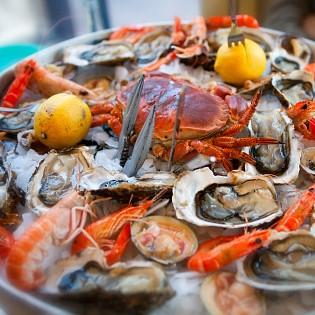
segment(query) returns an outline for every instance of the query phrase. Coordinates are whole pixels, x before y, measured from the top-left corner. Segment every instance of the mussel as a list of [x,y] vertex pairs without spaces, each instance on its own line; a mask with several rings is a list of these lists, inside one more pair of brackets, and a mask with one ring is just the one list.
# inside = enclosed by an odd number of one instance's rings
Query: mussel
[[307,290],[315,288],[315,238],[313,234],[305,230],[300,230],[287,233],[282,232],[275,236],[273,240],[267,248],[263,248],[248,256],[238,263],[238,279],[254,287],[267,290],[280,291],[286,291]]
[[132,224],[131,233],[132,241],[138,249],[143,255],[160,263],[165,264],[171,264],[179,262],[194,254],[198,246],[198,241],[193,231],[185,224],[174,218],[163,216],[149,216]]
[[264,315],[266,312],[266,306],[264,298],[259,292],[258,290],[238,281],[233,273],[225,271],[212,274],[203,281],[200,292],[201,299],[209,314],[212,315],[223,315],[227,314],[227,309],[229,314],[241,314]]
[[275,184],[286,184],[294,182],[298,178],[301,151],[298,140],[294,132],[294,127],[289,117],[283,112],[281,110],[275,109],[276,110],[260,111],[256,112],[253,117],[250,124],[250,130],[253,137],[269,137],[278,140],[280,144],[266,145],[258,145],[250,149],[250,154],[256,159],[256,166],[246,164],[245,168],[249,173],[254,175],[259,174],[265,174],[272,175],[272,179]]
[[246,226],[255,226],[269,222],[282,214],[273,183],[268,177],[262,176],[252,176],[240,171],[229,172],[227,176],[215,176],[209,168],[203,168],[191,172],[187,172],[181,175],[176,181],[173,190],[173,203],[177,217],[199,226],[213,226],[231,228],[238,228]]

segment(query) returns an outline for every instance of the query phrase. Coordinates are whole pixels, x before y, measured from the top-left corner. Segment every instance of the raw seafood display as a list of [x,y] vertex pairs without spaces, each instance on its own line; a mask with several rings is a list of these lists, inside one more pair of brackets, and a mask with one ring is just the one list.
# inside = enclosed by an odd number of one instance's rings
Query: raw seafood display
[[[61,49],[50,63],[42,64],[37,58],[25,60],[15,66],[12,81],[1,86],[0,127],[0,256],[4,281],[45,301],[59,305],[89,305],[96,313],[123,314],[172,314],[189,291],[197,295],[196,314],[274,314],[273,297],[279,298],[285,292],[295,297],[297,289],[307,293],[315,289],[314,263],[315,251],[314,207],[315,201],[315,119],[313,46],[304,39],[284,34],[272,34],[262,29],[253,17],[239,14],[234,22],[230,17],[199,17],[185,24],[176,16],[173,25],[123,27],[106,33],[100,40],[82,43]],[[309,302],[302,311],[315,310],[315,304]],[[301,308],[289,314],[302,314]]]

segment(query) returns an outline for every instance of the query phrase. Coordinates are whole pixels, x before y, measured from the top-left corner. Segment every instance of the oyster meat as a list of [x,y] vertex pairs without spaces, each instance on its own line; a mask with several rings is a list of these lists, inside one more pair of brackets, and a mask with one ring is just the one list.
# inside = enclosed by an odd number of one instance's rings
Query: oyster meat
[[268,177],[262,176],[253,176],[241,171],[235,171],[231,172],[226,176],[215,176],[209,168],[203,168],[191,172],[187,172],[180,176],[176,181],[173,190],[173,203],[177,217],[199,226],[213,226],[229,228],[238,228],[248,226],[255,226],[269,222],[282,214],[282,212],[276,197],[276,192],[273,183]]
[[238,262],[238,279],[254,287],[267,290],[280,291],[286,291],[307,290],[315,288],[315,238],[313,234],[305,230],[300,230],[287,233],[283,232],[276,235],[267,248],[263,248],[245,258]]
[[253,175],[260,174],[265,174],[272,175],[272,179],[275,184],[286,184],[294,182],[298,178],[301,152],[298,140],[294,132],[294,127],[291,120],[283,111],[275,109],[277,110],[261,111],[256,112],[253,117],[250,124],[250,130],[253,137],[266,137],[275,139],[279,141],[279,144],[273,145],[257,145],[249,150],[250,154],[255,158],[256,162],[255,166],[247,163],[245,167],[246,171]]
[[63,61],[67,64],[71,64],[77,66],[86,66],[90,64],[97,64],[116,65],[135,58],[135,54],[131,45],[125,42],[113,41],[107,41],[105,40],[95,45],[81,45],[69,47],[64,50],[64,56]]
[[154,264],[146,262],[136,262],[125,264],[124,263],[116,264],[111,270],[106,270],[93,261],[86,264],[84,267],[63,275],[56,284],[59,293],[50,293],[57,298],[76,300],[88,302],[100,303],[108,310],[114,310],[117,312],[126,312],[129,314],[142,314],[150,308],[160,305],[173,296],[174,292],[168,283],[167,278],[163,270]]
[[303,71],[293,71],[289,74],[285,75],[277,74],[272,77],[271,83],[274,90],[276,94],[281,102],[285,107],[289,107],[293,105],[297,102],[301,100],[313,100],[315,95],[314,94],[314,81],[312,76],[310,73]]
[[88,148],[82,147],[63,153],[58,153],[53,151],[48,154],[46,158],[42,160],[32,177],[28,186],[27,193],[27,207],[37,214],[39,215],[45,212],[67,194],[72,191],[74,187],[78,184],[78,174],[87,170],[92,166],[92,154],[88,152]]
[[289,54],[285,49],[279,48],[281,49],[274,49],[270,55],[271,64],[272,68],[285,74],[291,73],[293,71],[298,70],[302,70],[305,66],[306,65],[304,61],[299,58]]

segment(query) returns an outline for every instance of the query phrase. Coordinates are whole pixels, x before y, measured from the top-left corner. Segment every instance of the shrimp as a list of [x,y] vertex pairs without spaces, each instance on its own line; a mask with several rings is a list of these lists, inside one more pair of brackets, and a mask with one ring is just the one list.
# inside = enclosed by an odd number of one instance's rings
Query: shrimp
[[72,254],[78,253],[85,249],[86,247],[95,245],[101,248],[107,247],[109,243],[109,239],[115,235],[124,225],[130,221],[135,219],[139,219],[144,216],[147,211],[153,204],[154,199],[143,202],[136,206],[128,206],[116,211],[109,215],[99,220],[92,223],[85,228],[83,233],[79,234],[72,244]]
[[24,62],[19,72],[16,76],[14,80],[11,84],[8,90],[2,100],[1,105],[3,107],[7,107],[11,108],[16,107],[17,104],[26,89],[29,82],[35,69],[36,64],[35,60],[31,59]]
[[155,29],[152,27],[148,26],[144,27],[131,26],[127,27],[122,27],[111,33],[109,40],[125,40],[133,44],[137,43],[144,35],[149,33],[153,31]]
[[203,243],[198,250],[188,261],[187,265],[188,269],[200,272],[214,272],[231,263],[243,256],[245,256],[260,248],[269,244],[271,235],[275,232],[271,229],[264,230],[259,230],[251,232],[235,238],[231,237],[225,238],[220,236],[218,240],[216,238],[209,241],[211,243]]
[[277,223],[274,229],[280,232],[283,231],[293,231],[299,229],[303,224],[306,218],[312,213],[315,200],[315,183],[307,189],[297,201],[286,210],[284,215]]
[[30,59],[21,63],[16,66],[15,72],[17,77],[18,77],[25,67],[26,64],[32,61],[34,65],[34,69],[32,74],[30,83],[32,83],[38,90],[42,94],[47,97],[57,94],[62,92],[69,91],[76,95],[80,96],[89,97],[95,97],[94,93],[88,89],[74,82],[61,77],[55,74],[50,72],[46,69],[40,65],[34,60]]
[[86,221],[87,213],[84,198],[75,191],[61,200],[46,213],[36,220],[16,241],[12,247],[7,259],[6,268],[6,273],[9,281],[17,287],[24,290],[33,290],[38,288],[45,281],[46,277],[43,265],[44,259],[55,246],[60,246],[73,239],[83,228]]

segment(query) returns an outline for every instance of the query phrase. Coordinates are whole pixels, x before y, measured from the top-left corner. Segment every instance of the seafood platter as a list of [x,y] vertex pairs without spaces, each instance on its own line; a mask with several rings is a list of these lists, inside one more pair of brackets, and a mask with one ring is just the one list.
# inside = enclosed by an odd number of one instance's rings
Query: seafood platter
[[176,17],[174,23],[126,27],[89,34],[57,45],[26,59],[0,75],[0,226],[1,292],[42,314],[213,314],[311,314],[315,309],[314,295],[315,291],[315,160],[314,43],[305,39],[261,28],[253,17],[239,14],[234,20],[229,17],[198,17],[186,24]]

